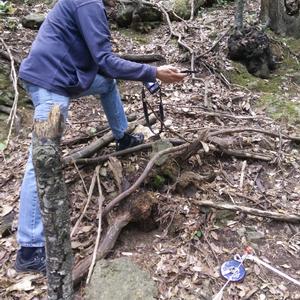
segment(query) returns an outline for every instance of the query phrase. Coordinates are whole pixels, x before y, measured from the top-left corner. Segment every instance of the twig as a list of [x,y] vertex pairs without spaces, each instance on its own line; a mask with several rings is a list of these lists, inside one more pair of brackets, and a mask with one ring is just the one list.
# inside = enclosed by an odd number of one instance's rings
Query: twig
[[87,195],[88,195],[88,191],[84,180],[78,167],[75,161],[74,164],[74,165],[77,172],[83,184],[84,189]]
[[13,85],[14,91],[15,92],[13,104],[11,110],[9,117],[7,121],[9,123],[10,121],[10,126],[8,135],[6,141],[6,148],[9,143],[9,140],[11,135],[14,122],[14,121],[16,117],[17,106],[19,94],[18,89],[18,79],[15,68],[14,62],[14,58],[9,48],[2,38],[0,38],[1,43],[3,44],[7,51],[11,62],[11,72],[10,74]]
[[[261,129],[257,128],[245,127],[238,127],[236,128],[226,128],[222,130],[213,131],[213,132],[209,134],[209,138],[210,137],[222,134],[227,134],[244,132],[246,131],[251,132],[255,132],[265,134],[273,137],[277,137],[280,138],[280,136],[279,134]],[[295,137],[283,134],[282,133],[281,137],[285,139],[291,140],[296,142],[300,142],[300,137],[295,136]]]
[[[113,152],[112,153],[96,157],[90,158],[84,158],[76,160],[76,163],[81,164],[99,164],[99,163],[107,161],[110,157],[115,157],[122,156],[136,152],[148,149],[152,147],[155,143],[156,142],[151,142],[149,143],[143,144],[133,147],[124,150]],[[184,143],[185,142],[177,139],[168,139],[165,141],[169,141],[174,145],[179,145]]]
[[194,8],[195,5],[194,0],[190,0],[191,4],[191,10],[190,21],[192,21],[194,17],[195,6]]
[[80,223],[82,219],[85,214],[89,204],[94,190],[96,179],[96,177],[99,172],[100,166],[97,166],[95,169],[92,179],[88,194],[88,197],[86,203],[82,212],[80,216],[76,222],[71,232],[71,237],[75,234]]
[[242,166],[240,179],[239,188],[241,191],[243,188],[244,179],[246,164],[247,166],[247,161],[245,161],[247,160],[243,161]]
[[166,122],[164,122],[153,108],[150,103],[147,103],[147,104],[150,109],[151,113],[155,116],[158,121],[162,123],[164,128],[168,130],[168,131],[186,142],[189,142],[189,140],[188,140],[174,130],[169,126],[164,123]]
[[210,200],[198,200],[198,199],[193,201],[196,205],[203,206],[212,207],[218,209],[222,209],[234,211],[239,211],[247,214],[265,217],[273,219],[280,221],[282,221],[294,223],[299,223],[300,221],[300,215],[296,214],[280,213],[269,211],[265,211],[245,206],[235,205],[226,203],[209,201]]
[[204,81],[205,88],[204,93],[204,106],[206,107],[210,107],[210,103],[208,101],[208,81]]
[[104,200],[104,199],[100,182],[99,173],[96,174],[97,178],[97,183],[99,194],[98,203],[99,203],[98,222],[98,228],[96,241],[92,258],[92,261],[89,270],[86,282],[87,285],[89,283],[96,260],[97,254],[97,252],[99,245],[101,233],[102,215],[102,207]]
[[231,25],[222,35],[212,46],[212,47],[207,50],[203,53],[202,53],[196,57],[196,61],[197,60],[203,57],[207,54],[215,49],[218,45],[226,36],[230,31],[231,31],[232,27]]
[[[193,58],[194,54],[194,50],[184,42],[182,40],[182,35],[178,33],[173,30],[170,18],[168,13],[165,8],[161,5],[159,4],[155,4],[155,6],[159,8],[162,11],[166,18],[170,31],[171,35],[177,38],[177,40],[178,44],[187,50],[188,50],[192,57]],[[192,59],[191,63],[191,67],[193,68],[194,60],[195,59]],[[195,69],[191,69],[193,70]]]

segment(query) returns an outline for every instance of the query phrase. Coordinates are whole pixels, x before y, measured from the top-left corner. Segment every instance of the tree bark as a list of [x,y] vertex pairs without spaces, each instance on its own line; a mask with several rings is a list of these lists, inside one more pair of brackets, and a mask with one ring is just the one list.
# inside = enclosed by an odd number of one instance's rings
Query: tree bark
[[267,23],[272,30],[279,34],[290,36],[297,38],[300,38],[300,0],[261,0],[261,5],[260,18],[263,23]]
[[67,193],[62,170],[62,164],[59,146],[63,130],[63,118],[60,112],[59,106],[55,105],[50,113],[47,121],[35,121],[34,125],[33,140],[33,161],[35,170],[42,217],[46,242],[46,255],[48,288],[48,300],[66,300],[73,299],[72,270],[73,261],[70,237],[70,226],[69,205],[67,197]]
[[243,29],[243,19],[244,5],[244,1],[246,0],[236,0],[235,18],[235,28],[240,31]]

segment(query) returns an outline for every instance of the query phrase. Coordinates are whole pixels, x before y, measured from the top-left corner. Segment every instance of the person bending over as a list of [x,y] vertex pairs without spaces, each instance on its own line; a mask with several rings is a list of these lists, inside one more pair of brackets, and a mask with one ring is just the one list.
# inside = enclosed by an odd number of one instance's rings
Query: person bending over
[[[104,6],[101,0],[60,0],[48,14],[38,33],[27,58],[23,60],[20,67],[19,76],[32,100],[34,107],[34,120],[46,120],[50,111],[54,104],[58,104],[65,119],[67,118],[69,103],[71,98],[89,95],[100,95],[101,103],[116,142],[117,151],[143,143],[144,138],[142,134],[133,135],[126,133],[128,124],[115,79],[133,80],[145,82],[153,82],[157,79],[169,83],[181,81],[185,76],[177,69],[171,66],[154,67],[146,64],[141,64],[127,61],[115,56],[112,52],[108,22]],[[19,218],[17,240],[20,247],[18,251],[15,266],[17,271],[26,271],[45,272],[46,268],[44,243],[45,243],[34,169],[30,149],[29,156],[21,188]]]

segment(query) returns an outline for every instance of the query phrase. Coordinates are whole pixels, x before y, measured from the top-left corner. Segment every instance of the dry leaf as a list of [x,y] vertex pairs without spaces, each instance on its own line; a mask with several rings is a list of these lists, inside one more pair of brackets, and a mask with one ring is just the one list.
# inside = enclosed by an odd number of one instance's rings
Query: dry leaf
[[14,208],[13,206],[7,205],[3,204],[5,205],[2,205],[2,209],[0,215],[0,217],[3,217],[9,214]]
[[28,275],[18,282],[11,286],[7,288],[7,291],[28,291],[34,289],[34,288],[32,285],[32,281],[40,276],[41,275]]
[[207,143],[206,143],[202,141],[201,142],[201,143],[205,152],[208,153],[210,149]]

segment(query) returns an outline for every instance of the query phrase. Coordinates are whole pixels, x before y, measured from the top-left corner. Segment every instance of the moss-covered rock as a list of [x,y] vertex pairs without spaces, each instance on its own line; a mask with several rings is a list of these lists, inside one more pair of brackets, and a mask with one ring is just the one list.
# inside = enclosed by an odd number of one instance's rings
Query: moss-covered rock
[[129,3],[123,4],[118,6],[116,15],[115,19],[119,27],[129,27],[139,32],[149,32],[153,28],[158,25],[159,25],[162,20],[162,12],[152,6],[144,5],[140,0]]
[[90,284],[87,288],[87,295],[86,299],[93,300],[115,300],[119,299],[138,300],[152,300],[157,299],[157,289],[154,282],[151,278],[149,274],[143,271],[135,264],[127,258],[121,258],[109,261],[103,260],[97,263],[94,269]]
[[[168,9],[173,10],[176,14],[182,18],[186,19],[190,18],[191,10],[191,1],[189,0],[166,0],[168,1],[164,1],[164,4]],[[200,7],[204,5],[206,1],[204,0],[195,0],[194,3],[194,13],[197,14],[200,8]]]

